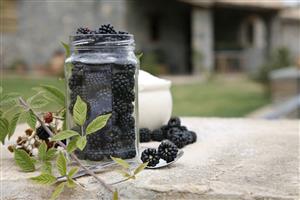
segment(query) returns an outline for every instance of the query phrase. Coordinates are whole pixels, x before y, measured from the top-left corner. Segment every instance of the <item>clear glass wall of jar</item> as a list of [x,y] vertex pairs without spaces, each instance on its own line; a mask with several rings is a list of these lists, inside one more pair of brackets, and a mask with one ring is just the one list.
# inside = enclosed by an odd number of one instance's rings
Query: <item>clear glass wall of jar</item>
[[112,156],[127,159],[136,158],[138,154],[138,139],[137,135],[138,111],[137,95],[138,95],[137,85],[139,65],[138,61],[134,53],[134,40],[133,35],[127,34],[90,34],[70,36],[71,55],[66,59],[65,66],[65,75],[67,91],[67,111],[68,129],[78,130],[80,128],[74,122],[72,116],[72,111],[78,95],[87,103],[88,110],[87,113],[87,119],[84,127],[97,117],[106,114],[111,113],[111,117],[105,127],[97,132],[87,136],[87,145],[83,151],[77,150],[75,152],[80,159],[86,160],[99,161],[108,159]]

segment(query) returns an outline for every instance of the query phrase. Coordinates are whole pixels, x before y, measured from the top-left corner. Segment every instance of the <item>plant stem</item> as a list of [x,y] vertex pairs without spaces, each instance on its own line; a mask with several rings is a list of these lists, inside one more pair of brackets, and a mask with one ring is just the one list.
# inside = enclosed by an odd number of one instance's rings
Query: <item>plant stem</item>
[[[100,178],[92,171],[82,164],[78,158],[74,153],[70,153],[71,158],[82,168],[90,175],[92,176],[102,185],[108,190],[113,193],[114,193],[112,186],[106,183],[105,182],[105,181]],[[52,137],[55,135],[52,132],[40,118],[30,107],[22,97],[19,97],[19,101],[22,106],[27,110],[33,111],[32,112],[40,123],[46,132]],[[65,150],[67,146],[62,142],[60,141],[56,142],[62,147],[63,147]]]

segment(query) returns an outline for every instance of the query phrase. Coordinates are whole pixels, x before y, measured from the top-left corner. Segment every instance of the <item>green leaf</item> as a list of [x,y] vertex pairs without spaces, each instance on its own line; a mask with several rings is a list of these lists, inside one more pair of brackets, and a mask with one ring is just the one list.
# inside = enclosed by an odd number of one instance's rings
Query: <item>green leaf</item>
[[70,46],[67,44],[63,42],[60,43],[63,45],[63,46],[65,50],[66,56],[66,58],[70,56]]
[[66,182],[63,182],[61,183],[57,186],[52,194],[51,199],[52,200],[54,200],[58,198],[59,196],[63,191],[66,184]]
[[124,178],[130,178],[133,176],[127,172],[123,170],[117,170],[117,172],[121,174]]
[[72,188],[74,188],[76,185],[75,181],[73,179],[67,178],[67,187]]
[[130,166],[126,161],[120,158],[115,158],[117,157],[110,156],[113,161],[114,161],[121,166],[126,169],[128,169]]
[[45,107],[47,105],[48,105],[49,102],[47,100],[43,99],[37,99],[33,101],[30,103],[31,108],[34,109],[39,109]]
[[4,95],[3,95],[0,102],[0,106],[11,106],[16,104],[18,99],[18,97],[22,96],[18,93],[9,93]]
[[76,144],[78,139],[80,138],[78,137],[75,136],[75,137],[70,140],[67,146],[67,152],[70,153],[76,150],[77,146],[77,144]]
[[68,177],[71,178],[78,172],[79,168],[77,167],[73,167],[73,169],[72,167],[68,173]]
[[3,144],[4,144],[6,136],[7,136],[9,128],[9,124],[8,120],[4,118],[0,118],[0,140],[2,143]]
[[57,158],[56,164],[57,166],[57,168],[60,174],[63,176],[67,174],[67,162],[65,157],[62,152],[60,152]]
[[16,113],[10,121],[8,129],[8,137],[10,140],[10,137],[14,134],[18,121],[20,117],[20,114],[22,113]]
[[105,115],[100,116],[96,117],[91,123],[90,122],[86,129],[86,134],[88,135],[97,131],[103,128],[106,124],[111,115],[112,114],[107,114]]
[[138,54],[136,54],[137,59],[140,60],[143,55],[143,52],[142,52]]
[[1,109],[0,112],[0,118],[3,114],[3,111]]
[[75,104],[73,108],[73,116],[75,123],[81,126],[85,123],[86,119],[87,109],[87,104],[79,97],[81,96],[77,96],[77,99]]
[[66,131],[62,131],[58,133],[51,138],[52,141],[60,141],[66,139],[67,139],[74,136],[79,135],[79,133],[75,131],[71,130],[64,130]]
[[56,177],[50,174],[43,173],[45,174],[42,174],[38,176],[30,178],[32,180],[37,183],[41,184],[50,185],[54,184],[56,181]]
[[113,200],[118,200],[119,199],[118,196],[118,191],[116,189],[115,192],[113,194]]
[[65,106],[65,96],[63,92],[57,88],[53,86],[47,85],[41,85],[41,88],[49,94],[55,99],[55,102],[62,106]]
[[24,150],[20,149],[14,149],[14,158],[17,165],[25,172],[32,172],[36,169],[35,168],[34,164],[30,156]]
[[33,129],[35,129],[36,124],[36,120],[37,121],[35,116],[31,110],[28,111],[24,113],[26,114],[24,114],[27,124]]
[[44,142],[39,146],[38,151],[38,156],[40,160],[45,161],[46,160],[47,152],[47,146]]
[[42,165],[41,170],[42,172],[48,174],[52,174],[52,163],[49,161],[45,161]]
[[85,148],[87,141],[86,136],[82,136],[81,138],[80,136],[76,142],[76,143],[77,149],[78,147],[81,151]]
[[134,175],[136,175],[145,169],[148,164],[148,162],[144,163],[143,163],[138,166],[134,171]]
[[48,161],[49,160],[51,160],[55,158],[57,150],[55,148],[51,148],[47,150],[46,157],[45,159]]
[[0,87],[0,94],[4,93],[3,92],[3,89],[1,85]]

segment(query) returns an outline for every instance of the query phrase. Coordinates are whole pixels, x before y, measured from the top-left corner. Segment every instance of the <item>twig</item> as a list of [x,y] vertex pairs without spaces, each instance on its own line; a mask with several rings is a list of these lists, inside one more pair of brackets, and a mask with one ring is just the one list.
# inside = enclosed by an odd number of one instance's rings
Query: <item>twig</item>
[[[70,153],[71,158],[82,168],[90,175],[92,176],[102,185],[108,190],[113,193],[114,193],[114,190],[110,184],[105,183],[105,181],[100,178],[92,171],[82,164],[75,154],[74,153]],[[22,106],[27,110],[29,110],[33,113],[44,129],[52,138],[54,135],[52,132],[40,118],[30,107],[22,97],[19,97],[19,101]],[[67,148],[67,147],[63,142],[59,141],[58,140],[58,144],[65,149]]]

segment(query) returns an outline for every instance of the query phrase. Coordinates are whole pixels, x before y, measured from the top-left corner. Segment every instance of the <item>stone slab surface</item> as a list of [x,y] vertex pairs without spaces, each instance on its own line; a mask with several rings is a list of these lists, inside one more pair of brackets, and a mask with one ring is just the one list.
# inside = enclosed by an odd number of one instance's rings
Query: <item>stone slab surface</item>
[[[184,156],[176,163],[167,168],[156,170],[144,170],[137,179],[116,185],[123,199],[181,199],[242,200],[278,200],[299,199],[299,120],[277,120],[272,121],[253,119],[231,119],[209,118],[183,118],[183,122],[188,128],[197,132],[198,136],[197,143],[184,147]],[[33,200],[48,199],[52,189],[37,185],[26,179],[37,173],[21,173],[13,163],[12,156],[5,147],[1,147],[1,199],[7,200],[20,199]],[[111,199],[111,195],[106,192],[90,177],[85,177],[78,180],[87,187],[85,189],[77,187],[75,191],[66,190],[60,199]],[[106,172],[99,175],[108,182],[114,182],[122,178],[114,172]],[[141,146],[155,146],[159,143],[146,143]],[[25,129],[24,125],[18,127],[18,133]]]

